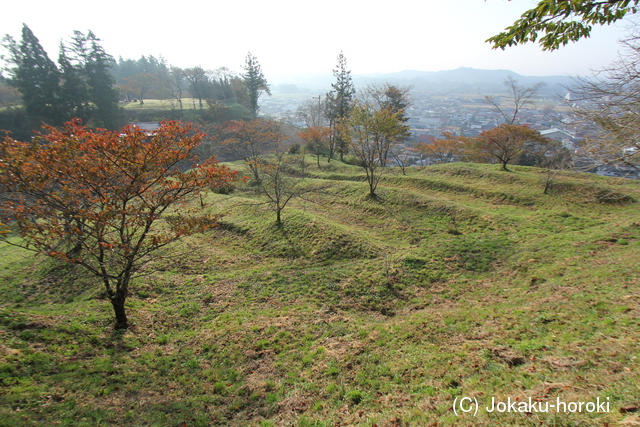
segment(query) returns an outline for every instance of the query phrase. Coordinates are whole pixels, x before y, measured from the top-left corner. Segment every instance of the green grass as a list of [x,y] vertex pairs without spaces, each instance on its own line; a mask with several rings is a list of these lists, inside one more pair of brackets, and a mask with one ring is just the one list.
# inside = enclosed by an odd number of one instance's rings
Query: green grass
[[169,99],[145,99],[143,104],[136,102],[131,102],[121,103],[128,121],[134,122],[141,122],[158,121],[166,119],[189,121],[198,120],[204,117],[208,120],[242,120],[252,118],[251,112],[244,106],[236,103],[227,105],[223,115],[218,117],[214,117],[203,99],[203,105],[201,109],[197,98],[182,98],[183,109],[181,111],[179,103],[175,100]]
[[[505,173],[492,166],[465,163],[408,169],[406,177],[396,170],[382,178],[376,201],[367,197],[367,186],[358,168],[337,162],[316,167],[309,157],[308,176],[333,185],[313,201],[297,201],[283,212],[283,225],[275,225],[275,214],[241,189],[228,196],[211,193],[206,199],[212,212],[227,212],[219,229],[183,240],[169,251],[181,254],[178,265],[156,260],[133,284],[127,307],[133,327],[123,335],[112,331],[112,312],[97,282],[80,270],[63,266],[0,243],[0,425],[333,426],[511,425],[526,426],[615,425],[640,421],[636,413],[620,413],[620,407],[637,404],[640,393],[638,340],[640,309],[640,231],[638,209],[640,183],[580,174],[561,174],[547,195],[542,194],[545,176],[539,169],[515,166]],[[491,398],[572,402],[610,399],[610,413],[488,414],[454,416],[453,399],[473,396],[486,406]],[[607,203],[602,192],[628,195],[624,203]]]

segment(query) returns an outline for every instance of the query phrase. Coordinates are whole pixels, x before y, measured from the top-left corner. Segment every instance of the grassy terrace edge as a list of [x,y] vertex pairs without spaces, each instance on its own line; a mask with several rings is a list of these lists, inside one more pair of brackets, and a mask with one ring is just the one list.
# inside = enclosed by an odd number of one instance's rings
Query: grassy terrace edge
[[[146,275],[135,280],[128,305],[133,327],[124,334],[113,333],[110,307],[96,282],[78,269],[62,266],[7,245],[0,246],[0,425],[335,426],[492,425],[621,425],[636,422],[639,392],[640,268],[639,182],[580,174],[558,174],[548,195],[542,193],[546,173],[535,168],[515,167],[508,173],[489,165],[457,164],[407,169],[407,177],[395,170],[382,178],[377,201],[370,199],[360,170],[334,161],[317,168],[309,157],[308,179],[333,183],[329,190],[315,196],[315,202],[297,201],[283,212],[283,226],[276,226],[274,214],[251,194],[239,190],[230,195],[208,194],[210,210],[227,213],[219,229],[186,239],[170,249],[180,262],[153,261]],[[488,413],[490,399],[547,402],[610,402],[609,412]],[[454,415],[452,402],[467,395],[482,403],[478,415]],[[605,194],[627,195],[622,203],[610,203]]]

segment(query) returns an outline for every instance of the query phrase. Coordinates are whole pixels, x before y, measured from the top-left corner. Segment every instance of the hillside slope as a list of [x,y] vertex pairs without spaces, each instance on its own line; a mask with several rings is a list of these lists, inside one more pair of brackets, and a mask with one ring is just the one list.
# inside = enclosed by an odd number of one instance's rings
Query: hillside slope
[[[251,192],[207,196],[211,211],[226,213],[220,228],[184,241],[152,264],[145,275],[135,280],[128,306],[133,327],[124,334],[113,334],[110,308],[96,282],[79,270],[62,266],[7,246],[0,246],[0,281],[4,298],[0,307],[0,425],[332,426],[523,425],[615,425],[640,421],[636,413],[639,404],[640,256],[639,182],[565,173],[555,177],[549,195],[542,194],[546,173],[535,168],[515,167],[508,173],[489,165],[457,164],[408,169],[406,177],[396,171],[383,177],[376,200],[366,197],[367,186],[359,169],[334,161],[321,167],[307,166],[308,181],[332,184],[313,201],[297,201],[283,212],[283,225],[275,225],[275,214]],[[607,402],[609,412],[488,413],[491,400],[524,402]],[[452,404],[464,397],[478,399],[479,413],[455,415]]]

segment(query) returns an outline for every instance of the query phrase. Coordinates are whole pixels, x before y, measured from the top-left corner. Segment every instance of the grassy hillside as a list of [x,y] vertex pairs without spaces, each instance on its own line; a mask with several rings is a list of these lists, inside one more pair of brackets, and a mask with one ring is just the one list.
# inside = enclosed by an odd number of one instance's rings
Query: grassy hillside
[[252,114],[247,108],[239,104],[235,103],[226,104],[224,109],[221,109],[215,112],[208,108],[207,104],[204,104],[204,108],[200,108],[198,99],[194,98],[183,98],[183,109],[181,110],[177,101],[173,100],[149,99],[144,101],[144,105],[137,102],[123,103],[122,105],[127,122],[137,122],[158,121],[167,119],[171,120],[196,121],[204,119],[208,122],[220,122],[226,120],[242,120],[251,118]]
[[[132,328],[124,334],[113,333],[111,308],[95,281],[81,272],[6,246],[0,246],[0,425],[255,426],[513,426],[638,425],[640,350],[640,265],[640,183],[578,174],[556,176],[548,196],[543,194],[545,174],[535,168],[515,167],[508,173],[488,165],[454,164],[408,170],[407,177],[396,171],[383,177],[377,201],[366,197],[367,186],[359,169],[334,162],[308,168],[310,179],[333,184],[313,202],[300,200],[284,211],[282,227],[275,224],[275,214],[248,192],[238,191],[229,196],[209,194],[211,210],[227,213],[219,229],[195,236],[170,249],[177,262],[159,260],[150,265],[146,276],[136,279],[128,305]],[[492,397],[499,401],[608,402],[609,412],[487,413]],[[476,398],[481,406],[478,415],[453,413],[455,399]]]

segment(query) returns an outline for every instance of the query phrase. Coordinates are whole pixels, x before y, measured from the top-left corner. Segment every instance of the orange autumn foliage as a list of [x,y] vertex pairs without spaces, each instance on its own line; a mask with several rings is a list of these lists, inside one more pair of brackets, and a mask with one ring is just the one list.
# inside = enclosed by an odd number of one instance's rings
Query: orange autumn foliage
[[326,149],[328,151],[328,142],[332,132],[330,127],[314,126],[302,131],[297,134],[305,144],[307,148],[312,154],[316,156],[318,167],[320,167],[320,157]]
[[280,143],[285,137],[281,132],[278,124],[275,121],[259,118],[248,121],[237,121],[231,120],[222,125],[218,126],[214,129],[216,139],[217,139],[225,150],[235,158],[243,160],[249,168],[253,177],[254,183],[259,183],[260,179],[259,172],[263,156],[272,152],[276,151]]
[[507,170],[507,165],[511,162],[516,160],[523,152],[528,144],[536,142],[541,143],[547,143],[548,139],[544,137],[537,131],[526,126],[503,124],[500,126],[484,131],[476,138],[472,149],[477,153],[477,157],[494,158],[501,166],[502,170]]
[[7,241],[9,233],[17,233],[22,239],[18,245],[66,262],[82,266],[101,279],[115,311],[117,328],[126,328],[128,323],[124,308],[131,277],[150,259],[155,251],[183,236],[203,231],[217,225],[218,216],[197,214],[186,202],[213,187],[227,186],[237,174],[212,159],[199,165],[193,153],[204,135],[193,132],[191,126],[169,121],[163,122],[159,129],[148,134],[131,125],[118,132],[101,129],[89,130],[77,118],[60,129],[48,126],[31,141],[21,142],[5,136],[0,147],[0,212],[0,237]]
[[444,132],[445,139],[435,139],[429,142],[423,142],[415,144],[415,149],[418,151],[422,158],[429,159],[430,162],[435,163],[448,163],[461,160],[463,158],[469,143],[468,138],[462,137],[455,137],[451,132]]

